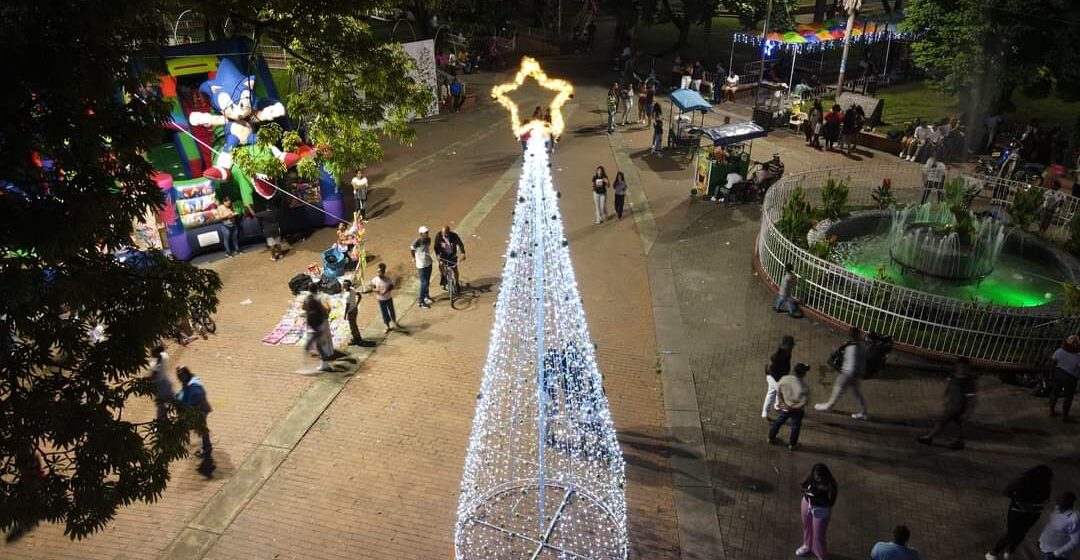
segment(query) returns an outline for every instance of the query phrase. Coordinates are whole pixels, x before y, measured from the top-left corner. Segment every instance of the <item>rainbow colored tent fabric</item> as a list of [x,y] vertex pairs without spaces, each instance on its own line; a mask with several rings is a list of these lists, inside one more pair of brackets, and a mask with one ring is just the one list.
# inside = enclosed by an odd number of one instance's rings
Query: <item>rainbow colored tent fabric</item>
[[[823,22],[796,24],[795,29],[774,30],[767,33],[765,37],[766,41],[778,43],[786,46],[813,45],[844,40],[846,22],[837,20],[828,20]],[[852,39],[870,42],[877,40],[883,40],[890,36],[898,35],[897,23],[893,22],[855,21],[852,30]],[[763,38],[759,35],[738,33],[735,38],[741,42],[761,43]]]

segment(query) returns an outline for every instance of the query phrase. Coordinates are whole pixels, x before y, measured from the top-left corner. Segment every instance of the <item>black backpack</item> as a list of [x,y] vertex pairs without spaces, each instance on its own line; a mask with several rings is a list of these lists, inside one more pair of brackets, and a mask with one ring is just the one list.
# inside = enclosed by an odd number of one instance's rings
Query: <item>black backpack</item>
[[304,272],[293,277],[288,283],[291,292],[295,295],[308,291],[314,282],[312,280],[309,275]]
[[838,347],[832,352],[827,361],[828,364],[834,371],[839,372],[842,370],[846,349],[852,342],[846,342]]

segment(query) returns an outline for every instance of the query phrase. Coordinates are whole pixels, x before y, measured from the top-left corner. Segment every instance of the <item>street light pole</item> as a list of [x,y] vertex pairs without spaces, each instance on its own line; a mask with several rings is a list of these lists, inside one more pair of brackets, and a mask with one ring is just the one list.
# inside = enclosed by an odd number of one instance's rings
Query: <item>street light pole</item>
[[843,87],[847,60],[849,51],[851,36],[855,18],[861,6],[862,0],[844,0],[843,4],[845,9],[848,13],[848,18],[844,38],[842,56],[838,79],[836,95],[838,102],[840,94],[843,92]]
[[763,26],[761,52],[760,66],[758,82],[758,87],[760,87],[764,76],[764,67],[766,54],[766,50],[765,46],[768,40],[767,37],[767,31],[771,17],[772,8],[773,4],[772,0],[769,0],[767,6],[767,11],[765,21]]

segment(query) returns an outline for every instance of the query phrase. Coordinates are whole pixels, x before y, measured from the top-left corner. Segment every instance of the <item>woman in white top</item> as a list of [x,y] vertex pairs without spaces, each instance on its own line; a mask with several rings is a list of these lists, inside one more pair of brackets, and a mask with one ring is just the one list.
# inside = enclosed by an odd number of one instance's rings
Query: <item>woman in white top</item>
[[366,220],[366,203],[368,196],[368,179],[363,176],[362,170],[357,170],[355,177],[350,181],[353,188],[356,207],[356,211],[359,212],[361,220]]
[[623,172],[619,171],[617,174],[613,184],[614,200],[614,206],[617,218],[621,220],[623,213],[626,195],[627,186]]
[[602,166],[598,166],[592,178],[591,185],[594,199],[596,215],[596,224],[599,224],[606,220],[606,195],[609,182],[605,171]]

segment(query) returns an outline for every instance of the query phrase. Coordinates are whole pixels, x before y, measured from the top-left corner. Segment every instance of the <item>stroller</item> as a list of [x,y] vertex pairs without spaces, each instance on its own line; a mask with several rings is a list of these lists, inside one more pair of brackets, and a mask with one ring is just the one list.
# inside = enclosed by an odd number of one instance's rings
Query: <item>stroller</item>
[[337,247],[335,246],[323,251],[322,255],[323,261],[323,276],[336,279],[344,275],[346,264],[346,255]]

